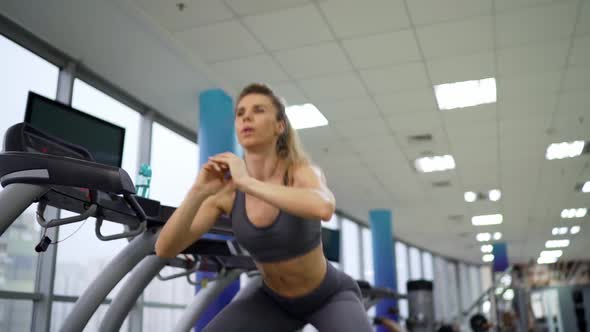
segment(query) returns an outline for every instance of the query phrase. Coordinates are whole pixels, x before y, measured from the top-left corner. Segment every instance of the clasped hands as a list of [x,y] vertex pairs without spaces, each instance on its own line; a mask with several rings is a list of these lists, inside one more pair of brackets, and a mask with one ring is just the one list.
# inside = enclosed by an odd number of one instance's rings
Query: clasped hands
[[208,162],[204,164],[199,174],[195,183],[196,189],[208,195],[213,195],[227,185],[234,186],[241,191],[251,178],[248,174],[244,161],[233,153],[226,152],[224,153],[218,154],[209,158]]

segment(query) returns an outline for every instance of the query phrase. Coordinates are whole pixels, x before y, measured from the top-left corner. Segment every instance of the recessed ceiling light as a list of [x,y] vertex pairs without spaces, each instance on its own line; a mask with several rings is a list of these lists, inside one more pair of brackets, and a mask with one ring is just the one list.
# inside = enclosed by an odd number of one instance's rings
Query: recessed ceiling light
[[555,257],[557,258],[562,256],[563,252],[562,250],[545,250],[540,252],[540,257]]
[[587,212],[587,208],[573,208],[571,209],[566,209],[562,210],[561,214],[561,218],[567,219],[572,218],[581,218],[586,216]]
[[493,189],[489,191],[488,196],[491,201],[498,201],[501,197],[501,191],[497,189]]
[[414,163],[417,170],[421,172],[426,173],[438,171],[444,171],[454,169],[456,165],[454,159],[451,155],[444,155],[442,156],[424,157],[416,159]]
[[539,257],[537,261],[538,264],[551,264],[557,262],[558,258],[556,257]]
[[552,230],[552,235],[564,235],[568,233],[568,228],[566,227],[554,227]]
[[286,108],[286,113],[289,119],[290,124],[292,125],[294,129],[302,129],[325,126],[328,125],[328,121],[322,113],[312,104],[307,104],[290,106]]
[[585,143],[584,141],[574,141],[572,142],[568,142],[554,143],[550,144],[546,151],[546,159],[551,160],[557,159],[572,158],[581,155],[584,149]]
[[503,220],[503,218],[501,214],[494,214],[490,215],[484,215],[476,216],[472,217],[472,224],[475,226],[481,226],[494,225],[501,224]]
[[469,191],[464,193],[464,200],[467,202],[474,202],[477,198],[477,194],[475,192]]
[[481,248],[482,253],[491,253],[493,250],[493,246],[489,244],[487,245],[482,245]]
[[440,110],[449,110],[459,108],[469,107],[484,104],[492,103],[496,102],[496,83],[495,78],[487,78],[479,80],[474,80],[436,85],[434,87],[437,102]]
[[585,193],[589,193],[590,191],[590,181],[586,181],[582,187],[581,191]]
[[546,241],[546,247],[549,248],[560,248],[569,246],[570,242],[570,240],[566,239],[563,239],[559,240],[552,240]]
[[476,236],[477,241],[480,242],[486,242],[491,240],[492,236],[490,233],[478,233]]
[[572,235],[576,234],[580,232],[581,228],[580,226],[576,225],[577,226],[572,226],[570,230],[570,232]]
[[500,240],[502,237],[502,233],[498,232],[495,232],[493,235],[494,240]]
[[492,262],[494,259],[494,255],[492,254],[484,254],[482,258],[483,262]]

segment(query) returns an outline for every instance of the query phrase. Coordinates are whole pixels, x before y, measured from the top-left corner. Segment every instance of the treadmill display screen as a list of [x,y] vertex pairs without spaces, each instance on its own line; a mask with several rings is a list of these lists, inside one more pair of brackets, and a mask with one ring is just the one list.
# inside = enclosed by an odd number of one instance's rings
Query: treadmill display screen
[[321,233],[322,235],[322,241],[324,253],[327,259],[332,262],[336,262],[336,263],[340,262],[340,233],[338,230],[334,230],[322,227]]
[[73,144],[79,145],[88,150],[96,162],[117,167],[121,167],[125,133],[125,129],[77,110],[73,108],[31,92],[29,92],[25,121],[35,128],[45,133],[56,137]]

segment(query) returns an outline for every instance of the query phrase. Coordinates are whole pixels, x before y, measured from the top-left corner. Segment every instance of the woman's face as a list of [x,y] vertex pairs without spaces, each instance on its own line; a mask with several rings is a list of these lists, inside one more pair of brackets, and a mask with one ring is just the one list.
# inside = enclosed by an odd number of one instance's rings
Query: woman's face
[[236,109],[235,126],[238,139],[241,146],[246,149],[253,147],[276,144],[277,137],[284,131],[284,123],[277,120],[277,109],[273,104],[271,98],[265,95],[252,93],[245,96],[239,101]]

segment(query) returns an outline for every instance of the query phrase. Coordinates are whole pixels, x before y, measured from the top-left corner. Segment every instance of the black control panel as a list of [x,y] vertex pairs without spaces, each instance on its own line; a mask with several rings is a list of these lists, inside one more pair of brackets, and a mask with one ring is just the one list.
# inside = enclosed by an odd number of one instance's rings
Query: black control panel
[[58,138],[45,133],[26,123],[19,123],[9,128],[5,134],[4,149],[5,152],[13,151],[18,152],[34,152],[63,157],[67,157],[90,161],[95,161],[87,150],[80,146],[66,142]]

